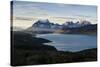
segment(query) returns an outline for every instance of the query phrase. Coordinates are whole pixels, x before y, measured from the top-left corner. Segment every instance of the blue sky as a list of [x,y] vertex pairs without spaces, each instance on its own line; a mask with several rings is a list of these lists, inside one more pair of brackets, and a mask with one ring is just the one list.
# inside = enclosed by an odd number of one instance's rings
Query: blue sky
[[97,8],[96,6],[82,5],[65,4],[55,3],[46,3],[32,2],[16,1],[15,1],[13,5],[13,14],[14,16],[12,17],[23,17],[32,18],[36,20],[41,19],[41,18],[44,19],[49,19],[53,22],[56,23],[56,22],[60,24],[61,24],[68,20],[76,21],[79,20],[88,20],[92,22],[92,23],[96,23],[97,21]]

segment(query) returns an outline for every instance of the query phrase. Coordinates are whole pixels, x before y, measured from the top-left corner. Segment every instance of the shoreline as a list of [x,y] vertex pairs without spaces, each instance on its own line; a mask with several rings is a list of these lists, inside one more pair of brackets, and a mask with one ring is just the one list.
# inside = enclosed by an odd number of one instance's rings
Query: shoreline
[[[80,51],[76,52],[64,51],[59,51],[53,46],[48,45],[44,45],[43,43],[50,42],[52,41],[48,40],[42,38],[32,37],[32,35],[27,33],[19,32],[13,32],[11,47],[11,65],[14,66],[19,66],[28,65],[32,65],[47,64],[52,64],[63,63],[67,63],[80,62],[95,61],[97,61],[97,48],[93,48]],[[42,41],[39,40],[43,39],[42,40]]]

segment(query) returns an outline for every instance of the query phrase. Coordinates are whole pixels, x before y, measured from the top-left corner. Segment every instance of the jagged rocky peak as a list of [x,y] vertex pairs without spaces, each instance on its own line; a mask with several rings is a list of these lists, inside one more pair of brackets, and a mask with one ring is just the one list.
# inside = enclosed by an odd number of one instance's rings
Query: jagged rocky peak
[[49,25],[50,23],[51,22],[47,19],[40,19],[36,21],[33,25],[33,27],[37,27],[39,25]]
[[72,21],[67,21],[62,25],[71,25],[75,23]]
[[47,23],[49,23],[49,20],[47,19],[40,19],[36,22]]
[[84,20],[80,22],[82,23],[80,24],[85,25],[90,25],[92,23],[90,21]]
[[32,26],[33,27],[43,28],[46,27],[46,28],[50,27],[51,24],[49,20],[47,19],[40,19],[36,21]]
[[92,22],[85,20],[81,20],[83,21],[78,21],[74,23],[73,21],[67,21],[62,25],[74,25],[72,24],[81,25],[90,25],[91,23]]

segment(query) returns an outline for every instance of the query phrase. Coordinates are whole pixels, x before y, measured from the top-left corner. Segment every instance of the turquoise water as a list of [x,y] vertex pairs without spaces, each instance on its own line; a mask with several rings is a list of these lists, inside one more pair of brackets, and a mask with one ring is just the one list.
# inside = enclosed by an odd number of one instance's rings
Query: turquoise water
[[69,34],[39,34],[41,35],[37,35],[37,37],[44,38],[49,40],[53,42],[48,43],[44,43],[47,45],[51,45],[54,46],[57,50],[62,51],[72,51],[73,52],[82,50],[92,48],[96,48],[97,46],[97,37],[92,35],[83,35]]

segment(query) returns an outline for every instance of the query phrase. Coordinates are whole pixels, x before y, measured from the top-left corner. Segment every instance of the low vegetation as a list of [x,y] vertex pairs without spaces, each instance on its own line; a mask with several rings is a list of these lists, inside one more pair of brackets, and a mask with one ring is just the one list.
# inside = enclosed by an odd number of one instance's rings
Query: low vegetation
[[96,61],[97,59],[97,48],[83,50],[83,51],[76,52],[62,51],[57,51],[55,47],[47,45],[42,44],[44,43],[51,42],[51,41],[45,39],[39,38],[37,38],[33,36],[30,34],[24,32],[20,32],[16,31],[18,32],[13,32],[12,37],[11,41],[12,39],[11,45],[12,43],[11,48],[12,48],[11,51],[11,64],[12,66],[27,65],[32,65],[45,64],[49,64],[62,63],[77,62],[92,61]]

